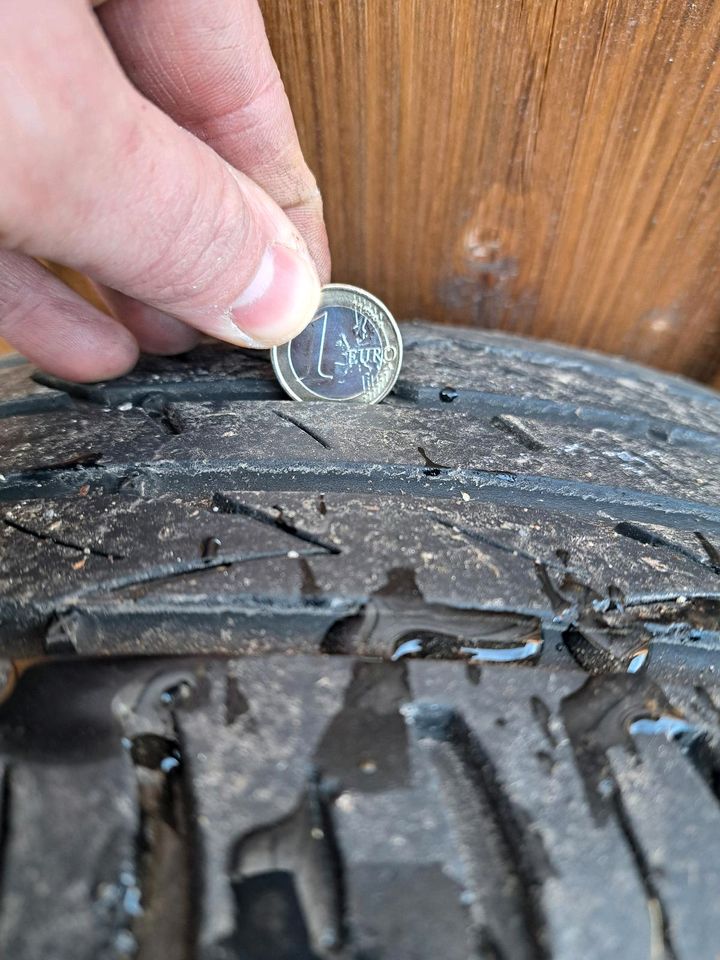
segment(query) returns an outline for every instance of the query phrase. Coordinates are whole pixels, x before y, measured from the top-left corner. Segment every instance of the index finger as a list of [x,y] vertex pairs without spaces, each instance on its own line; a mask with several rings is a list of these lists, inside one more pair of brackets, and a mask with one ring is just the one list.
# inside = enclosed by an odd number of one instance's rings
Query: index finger
[[316,263],[321,282],[329,280],[330,262],[320,194],[313,176],[304,159],[286,93],[270,48],[257,0],[108,0],[96,12],[126,73],[142,93],[176,121],[211,146],[223,158],[259,185],[283,208],[304,239]]

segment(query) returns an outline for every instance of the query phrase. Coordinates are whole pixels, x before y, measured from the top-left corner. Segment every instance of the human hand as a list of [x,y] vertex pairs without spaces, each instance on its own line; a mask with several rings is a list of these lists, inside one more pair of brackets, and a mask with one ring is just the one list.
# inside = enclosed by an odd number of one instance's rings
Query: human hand
[[[301,153],[289,105],[268,44],[257,0],[107,0],[94,12],[87,0],[2,0],[0,42],[0,335],[42,368],[71,380],[97,380],[119,375],[134,365],[138,350],[170,354],[190,349],[202,333],[243,346],[268,346],[288,340],[309,322],[329,273],[329,256],[319,191]],[[32,258],[43,257],[81,270],[103,286],[118,319],[106,316],[60,282]]]

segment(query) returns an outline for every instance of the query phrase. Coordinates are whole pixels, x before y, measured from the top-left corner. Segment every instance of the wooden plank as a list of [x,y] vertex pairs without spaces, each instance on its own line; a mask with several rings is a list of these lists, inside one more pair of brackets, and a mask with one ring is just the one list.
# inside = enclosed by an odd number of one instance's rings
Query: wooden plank
[[719,127],[720,71],[716,55],[720,24],[718,0],[613,0],[599,5],[570,0],[495,3],[477,0],[261,0],[270,37],[295,113],[304,147],[324,194],[336,279],[365,285],[387,301],[397,314],[494,327],[586,345],[708,379],[715,368],[720,334],[720,280],[716,269],[720,235]]

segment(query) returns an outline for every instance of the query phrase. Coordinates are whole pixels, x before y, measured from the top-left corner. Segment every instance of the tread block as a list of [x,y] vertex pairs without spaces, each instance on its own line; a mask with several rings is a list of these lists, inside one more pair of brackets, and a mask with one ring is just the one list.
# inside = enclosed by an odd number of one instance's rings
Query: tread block
[[717,911],[703,907],[708,890],[720,889],[720,809],[718,799],[684,756],[678,743],[670,740],[662,733],[634,736],[635,755],[616,748],[610,751],[610,760],[625,815],[625,829],[641,852],[641,862],[653,920],[655,941],[664,942],[677,960],[714,960],[720,938],[720,920]]
[[0,950],[15,960],[157,960],[546,960],[713,960],[720,936],[709,892],[717,888],[720,761],[720,487],[720,397],[700,386],[590,353],[476,331],[455,331],[413,324],[406,327],[407,361],[394,396],[380,407],[289,403],[281,398],[266,357],[206,344],[182,358],[144,358],[134,372],[113,382],[78,386],[35,374],[20,360],[1,361],[0,622],[4,657],[53,655],[32,665],[21,664],[14,688],[7,660],[0,664]]
[[[533,960],[642,959],[661,948],[675,960],[711,960],[719,932],[703,894],[716,883],[717,800],[685,740],[665,740],[663,715],[711,747],[719,737],[717,717],[694,729],[676,705],[697,695],[676,679],[672,703],[649,680],[510,668],[469,673],[461,663],[384,663],[361,658],[275,657],[40,663],[27,669],[0,708],[0,764],[4,772],[0,876],[0,947],[13,958],[158,956],[168,949],[183,960],[378,958],[499,956]],[[584,750],[593,748],[604,775],[588,780]],[[592,718],[593,705],[611,704],[599,725]]]
[[551,424],[533,417],[482,416],[445,405],[440,410],[382,405],[377,408],[317,402],[292,406],[292,421],[287,420],[287,404],[260,403],[249,405],[230,400],[217,409],[208,404],[179,403],[171,405],[180,435],[163,448],[162,457],[181,460],[197,458],[198,448],[192,436],[213,444],[220,458],[227,455],[224,449],[252,458],[268,458],[268,450],[291,459],[304,454],[317,457],[319,465],[328,462],[356,463],[361,462],[404,464],[444,471],[487,471],[647,490],[703,501],[719,494],[716,478],[705,468],[720,461],[720,437],[716,449],[699,450],[689,459],[685,450],[650,439],[629,438],[620,430],[569,424]]
[[397,392],[419,402],[442,402],[438,389],[451,387],[459,394],[452,402],[462,407],[466,403],[491,406],[493,397],[503,397],[505,409],[529,413],[536,411],[548,419],[574,420],[597,426],[609,426],[614,420],[639,436],[651,429],[670,433],[674,442],[702,445],[720,432],[720,404],[717,393],[682,377],[672,376],[616,358],[556,344],[478,330],[438,328],[428,324],[416,323],[404,325],[405,358]]
[[[410,677],[415,699],[411,715],[419,736],[435,748],[436,738],[446,737],[451,750],[454,728],[465,741],[466,769],[476,767],[481,781],[490,769],[496,787],[487,794],[496,822],[504,823],[517,848],[513,859],[495,858],[535,902],[533,912],[525,914],[526,943],[533,944],[532,933],[544,936],[543,951],[535,955],[571,960],[580,956],[645,960],[649,953],[649,934],[644,892],[618,827],[612,822],[597,824],[588,805],[559,712],[560,703],[580,686],[584,678],[525,671],[504,671],[501,678],[487,671],[475,687],[448,664],[411,664]],[[475,839],[477,828],[472,811],[454,778],[444,773],[446,802],[455,808],[459,832],[464,830],[473,852],[482,850]],[[432,714],[454,718],[446,733],[432,735]],[[482,878],[486,859],[478,853],[473,871]],[[568,900],[573,904],[573,923],[567,923]],[[544,705],[541,723],[538,719],[537,701]],[[496,889],[504,876],[493,875]]]
[[[314,918],[306,924],[307,930],[315,929],[315,938],[333,934],[335,894],[321,878],[319,895],[310,897],[318,881],[314,876],[313,829],[319,843],[326,843],[321,821],[315,822],[303,805],[317,799],[317,790],[313,790],[313,752],[324,730],[339,709],[351,664],[338,658],[321,665],[317,660],[301,659],[293,669],[281,659],[273,662],[252,658],[227,664],[208,665],[193,709],[179,710],[176,718],[188,775],[192,785],[198,845],[202,851],[202,887],[200,891],[200,923],[198,933],[201,957],[234,956],[231,951],[236,919],[236,902],[228,875],[229,870],[237,886],[250,877],[290,869],[297,882],[306,867],[308,875],[297,892],[306,912],[314,911]],[[274,851],[272,843],[247,849],[260,832],[276,825],[276,846],[281,825],[295,814],[300,822],[289,825],[289,833],[296,836],[286,857]],[[308,702],[314,705],[310,713],[302,708]]]
[[[623,669],[638,652],[667,647],[679,663],[692,654],[709,657],[719,647],[717,570],[696,537],[656,525],[630,538],[611,520],[582,518],[570,529],[555,514],[528,508],[521,511],[475,501],[383,496],[234,491],[217,494],[212,500],[166,496],[152,500],[94,496],[7,505],[0,513],[0,545],[6,560],[0,575],[0,611],[5,652],[18,655],[40,650],[91,652],[327,651],[376,655],[459,656],[492,658],[492,646],[516,649],[518,659],[555,656],[564,631],[579,628],[591,647],[607,648]],[[399,647],[415,637],[417,649]]]
[[7,500],[75,494],[85,483],[92,490],[148,495],[171,491],[244,488],[368,490],[417,493],[444,499],[460,495],[523,507],[538,504],[573,515],[603,512],[622,521],[670,524],[684,529],[720,529],[717,474],[720,446],[696,451],[690,458],[684,450],[650,440],[634,439],[608,429],[549,425],[529,418],[480,416],[469,411],[437,410],[418,407],[306,404],[288,416],[286,403],[226,401],[220,404],[180,403],[119,410],[91,407],[6,419],[3,449],[6,474],[0,486],[0,498]]

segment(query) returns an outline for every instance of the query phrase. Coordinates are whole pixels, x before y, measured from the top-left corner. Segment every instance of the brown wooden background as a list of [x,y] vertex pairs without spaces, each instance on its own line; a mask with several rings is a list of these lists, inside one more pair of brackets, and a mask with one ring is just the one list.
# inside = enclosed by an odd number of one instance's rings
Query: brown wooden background
[[385,299],[398,316],[466,322],[590,346],[708,379],[720,368],[720,63],[720,2],[714,0],[299,0],[261,0],[270,36],[296,115],[303,145],[323,191],[336,279],[359,283]]
[[720,384],[720,63],[720,0],[290,0],[261,0],[271,41],[293,105],[301,139],[324,195],[336,280],[358,283],[382,297],[400,318],[419,316],[553,338],[625,355]]

